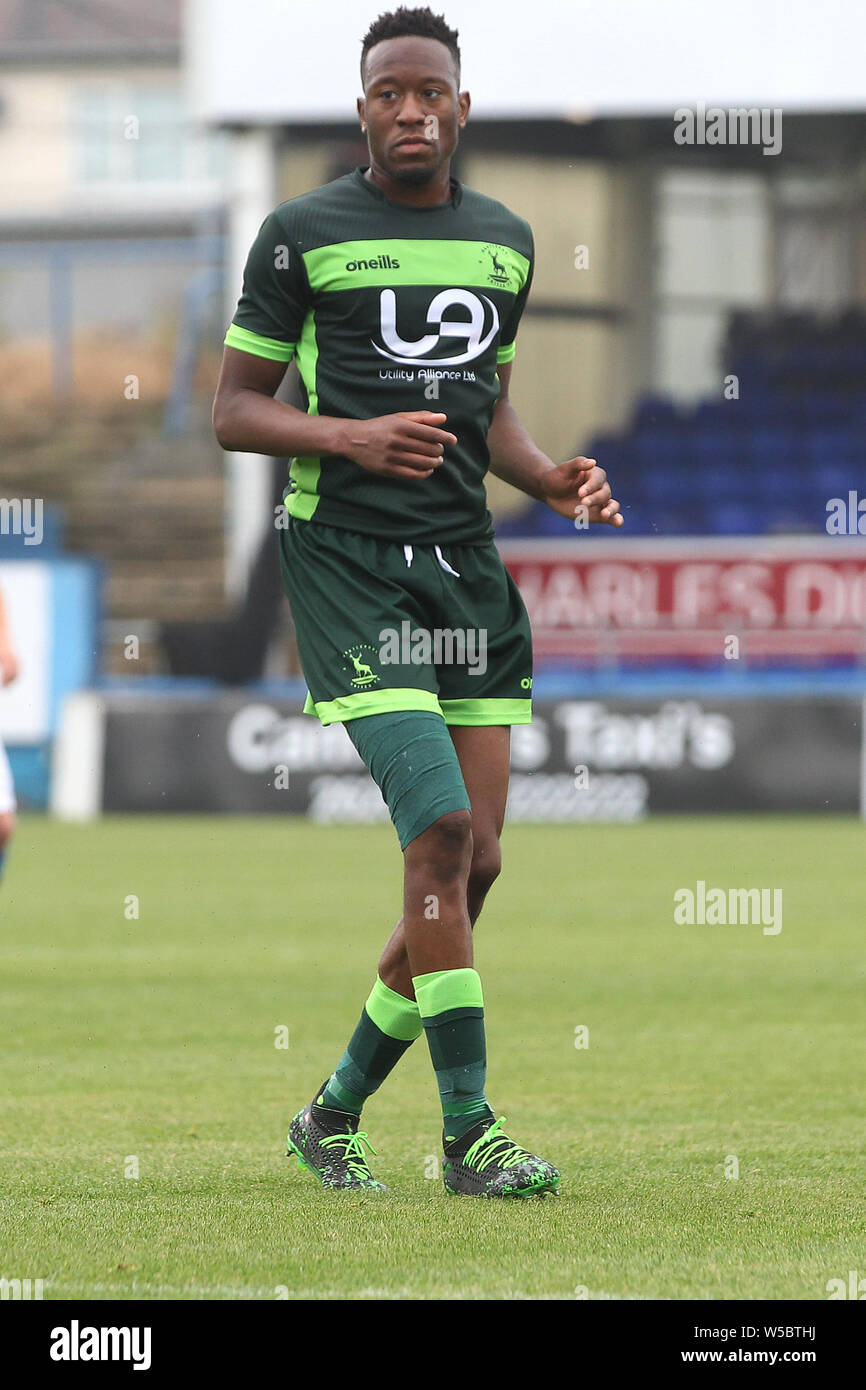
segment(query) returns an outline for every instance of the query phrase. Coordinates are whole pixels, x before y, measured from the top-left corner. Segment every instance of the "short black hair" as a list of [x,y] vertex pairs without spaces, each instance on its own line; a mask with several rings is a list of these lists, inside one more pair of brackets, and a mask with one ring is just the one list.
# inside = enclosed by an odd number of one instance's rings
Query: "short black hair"
[[455,62],[458,86],[460,81],[460,50],[458,44],[458,31],[449,27],[443,15],[434,15],[428,6],[411,9],[404,5],[394,11],[382,14],[372,23],[362,42],[362,52],[360,66],[362,85],[364,81],[365,65],[368,53],[373,46],[384,40],[407,36],[416,36],[434,39],[442,43],[449,49]]

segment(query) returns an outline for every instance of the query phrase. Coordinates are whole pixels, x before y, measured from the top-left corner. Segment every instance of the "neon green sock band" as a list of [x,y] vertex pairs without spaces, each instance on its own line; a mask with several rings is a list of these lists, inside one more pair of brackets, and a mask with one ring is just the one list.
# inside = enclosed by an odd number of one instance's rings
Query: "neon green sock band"
[[389,987],[378,977],[366,1002],[366,1011],[371,1019],[383,1033],[392,1038],[407,1042],[416,1040],[424,1030],[417,1002],[406,998]]
[[421,1019],[426,1020],[456,1009],[483,1009],[483,996],[480,976],[472,967],[432,972],[412,978]]

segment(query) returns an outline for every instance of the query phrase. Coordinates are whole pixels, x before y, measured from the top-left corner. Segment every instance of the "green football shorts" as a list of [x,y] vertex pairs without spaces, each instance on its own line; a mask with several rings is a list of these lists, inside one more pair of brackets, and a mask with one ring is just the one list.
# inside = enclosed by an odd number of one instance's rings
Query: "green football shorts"
[[291,517],[279,533],[281,569],[295,624],[300,659],[309,690],[304,712],[316,714],[324,725],[391,711],[425,710],[440,713],[449,725],[511,725],[531,722],[532,653],[530,624],[525,606],[493,543],[478,545],[407,545]]

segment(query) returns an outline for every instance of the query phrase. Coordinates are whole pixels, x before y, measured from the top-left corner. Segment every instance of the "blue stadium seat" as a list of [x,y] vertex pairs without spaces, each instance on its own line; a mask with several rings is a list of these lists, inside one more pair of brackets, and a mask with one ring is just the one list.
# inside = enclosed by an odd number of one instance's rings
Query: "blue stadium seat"
[[573,520],[559,515],[541,502],[539,513],[537,518],[535,534],[539,536],[553,536],[561,538],[576,535],[576,530]]
[[847,496],[848,491],[853,489],[862,493],[864,479],[861,471],[853,464],[831,463],[820,468],[813,476],[812,490],[824,497],[835,496]]
[[806,432],[806,450],[811,463],[820,468],[844,465],[855,456],[858,450],[858,432],[855,427],[843,424],[835,426],[811,429]]
[[598,463],[610,473],[622,466],[625,449],[624,442],[617,437],[609,435],[594,437],[585,448],[585,456],[597,459]]
[[744,472],[737,463],[732,463],[726,459],[716,463],[702,462],[696,470],[691,484],[695,499],[706,506],[711,506],[735,498],[746,484]]
[[640,431],[652,425],[665,425],[674,426],[680,421],[680,414],[676,403],[669,397],[646,396],[638,402],[635,410],[633,427],[635,431]]
[[709,430],[714,431],[727,429],[733,425],[734,418],[732,407],[736,406],[737,402],[728,401],[721,397],[713,400],[705,400],[698,403],[692,417],[692,423],[702,432]]
[[748,430],[738,429],[729,431],[702,434],[695,442],[694,449],[697,467],[731,470],[745,469],[752,461],[754,434]]
[[714,509],[712,518],[714,531],[719,535],[760,534],[767,530],[765,521],[760,513],[760,509],[742,502],[727,502],[719,505]]
[[800,441],[797,430],[789,425],[761,425],[754,430],[752,436],[753,455],[756,461],[770,463],[778,460],[782,462],[795,457],[800,446]]
[[823,390],[805,390],[800,397],[798,405],[801,420],[809,426],[820,427],[831,427],[843,422],[850,415],[851,403],[842,393]]
[[789,471],[773,467],[757,470],[750,482],[750,491],[760,506],[766,510],[770,517],[789,519],[796,516],[800,507],[802,494],[796,484],[792,485],[792,476]]
[[666,536],[702,534],[704,519],[700,509],[693,502],[680,504],[661,498],[652,511],[652,521],[659,534]]
[[655,533],[653,524],[654,518],[653,509],[645,505],[636,505],[629,500],[621,502],[621,508],[624,518],[623,534],[630,536],[650,535]]

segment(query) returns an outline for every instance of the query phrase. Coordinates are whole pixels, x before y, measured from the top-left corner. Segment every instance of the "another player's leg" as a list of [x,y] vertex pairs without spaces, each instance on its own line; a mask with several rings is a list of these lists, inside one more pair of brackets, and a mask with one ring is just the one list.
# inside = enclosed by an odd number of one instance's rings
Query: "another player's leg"
[[16,803],[11,770],[3,744],[0,741],[0,880],[2,880],[6,854],[14,832],[16,823]]
[[0,882],[2,880],[7,849],[15,829],[15,815],[11,812],[0,814]]

